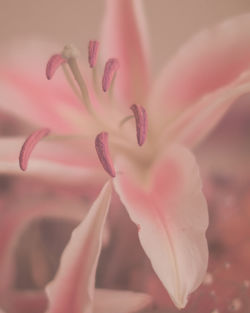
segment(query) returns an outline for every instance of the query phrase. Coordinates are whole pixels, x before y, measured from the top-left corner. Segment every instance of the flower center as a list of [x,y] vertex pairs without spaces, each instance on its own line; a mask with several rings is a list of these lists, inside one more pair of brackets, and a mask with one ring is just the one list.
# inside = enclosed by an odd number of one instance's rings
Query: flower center
[[[71,45],[65,46],[61,54],[55,54],[49,60],[46,67],[46,76],[48,80],[52,79],[59,67],[62,67],[66,78],[73,91],[85,106],[92,124],[96,125],[96,129],[102,130],[101,133],[97,133],[95,139],[95,146],[98,157],[104,169],[110,176],[115,177],[115,172],[112,160],[112,152],[118,150],[124,152],[131,157],[135,157],[135,147],[131,143],[129,131],[124,131],[124,124],[131,119],[135,120],[137,142],[140,147],[146,142],[148,124],[146,111],[141,105],[135,104],[129,106],[133,114],[123,117],[114,125],[110,123],[113,119],[113,114],[115,111],[115,116],[121,116],[118,111],[118,107],[111,106],[111,103],[107,103],[107,108],[105,108],[105,114],[100,114],[93,104],[93,97],[101,103],[107,102],[103,93],[107,93],[109,97],[109,102],[112,102],[114,84],[115,86],[116,75],[119,75],[119,60],[115,58],[108,59],[105,65],[102,80],[102,91],[99,85],[99,80],[96,70],[99,48],[99,41],[90,41],[88,47],[88,59],[89,65],[92,71],[92,81],[91,85],[94,91],[94,97],[90,95],[90,88],[83,77],[78,64],[78,60],[79,53],[77,49]],[[44,138],[48,133],[44,134],[45,130],[43,129],[35,132],[28,137],[23,146],[20,155],[20,166],[22,170],[26,170],[31,153],[38,141]],[[109,144],[112,149],[109,151]]]

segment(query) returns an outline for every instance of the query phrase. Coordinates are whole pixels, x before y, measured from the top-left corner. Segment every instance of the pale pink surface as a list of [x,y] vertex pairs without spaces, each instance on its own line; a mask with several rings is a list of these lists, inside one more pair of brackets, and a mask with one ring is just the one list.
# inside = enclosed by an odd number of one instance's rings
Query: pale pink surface
[[163,283],[177,307],[182,308],[186,305],[188,294],[198,287],[202,281],[206,270],[207,256],[207,246],[205,236],[205,232],[208,225],[208,217],[206,209],[206,202],[201,190],[201,183],[197,166],[196,166],[194,157],[188,151],[181,147],[180,146],[170,147],[165,156],[153,168],[150,173],[151,177],[147,177],[144,187],[140,179],[135,177],[129,173],[130,164],[124,161],[118,161],[116,166],[117,170],[120,174],[114,179],[116,189],[128,211],[131,218],[138,226],[139,237],[142,245],[151,262],[154,269]]
[[173,138],[178,142],[183,144],[191,148],[195,147],[198,144],[211,132],[220,121],[233,103],[242,95],[249,92],[250,82],[249,84],[250,72],[244,73],[229,85],[219,89],[212,93],[205,96],[198,101],[193,106],[189,106],[169,127],[166,127],[162,138],[166,140]]
[[91,208],[88,215],[79,226],[75,229],[69,242],[63,253],[58,271],[55,278],[48,286],[46,290],[49,300],[49,305],[47,313],[61,313],[65,312],[80,313],[87,313],[91,312],[94,298],[95,274],[98,260],[101,249],[102,237],[103,230],[106,217],[110,203],[111,193],[111,183],[107,182]]
[[67,113],[69,109],[77,112],[81,111],[81,107],[78,101],[63,78],[56,76],[55,84],[53,87],[50,82],[45,79],[40,79],[44,74],[37,69],[37,72],[29,71],[23,68],[6,68],[2,65],[0,77],[1,87],[1,109],[27,121],[32,124],[50,128],[53,131],[60,133],[74,133],[76,128],[70,122],[62,117]]
[[179,50],[178,54],[167,64],[162,73],[156,86],[155,92],[157,100],[156,105],[160,107],[168,107],[169,111],[168,114],[173,115],[184,107],[190,105],[206,94],[210,93],[233,82],[240,74],[249,69],[250,61],[250,46],[248,38],[249,20],[249,13],[227,21],[215,27],[201,32]]
[[128,105],[135,102],[137,103],[144,104],[146,100],[149,84],[148,61],[148,55],[142,10],[141,6],[141,1],[127,0],[107,0],[106,14],[103,27],[102,41],[104,51],[103,56],[105,61],[111,57],[117,58],[120,64],[119,73],[116,78],[117,87],[116,88],[118,99],[124,101],[124,103]]
[[106,290],[98,290],[94,291],[95,283],[95,274],[98,260],[101,249],[102,235],[111,197],[111,181],[106,183],[98,197],[90,209],[88,214],[79,226],[74,231],[70,240],[63,253],[60,266],[54,280],[47,286],[46,290],[49,300],[48,313],[61,312],[59,313],[68,312],[76,313],[93,312],[100,313],[104,312],[109,313],[113,312],[120,313],[134,313],[150,305],[152,301],[150,296],[138,293]]
[[[97,181],[103,182],[105,177],[102,168],[97,159],[93,158],[95,151],[94,146],[83,138],[78,140],[66,142],[56,141],[43,141],[38,144],[32,154],[32,157],[29,162],[29,168],[27,173],[32,176],[37,176],[52,179],[59,182],[61,181],[74,183],[93,182],[96,184]],[[6,137],[1,139],[0,140],[0,144],[2,148],[0,153],[1,157],[0,169],[2,173],[8,173],[20,175],[27,175],[20,171],[18,164],[18,159],[22,145],[25,139],[24,137]],[[85,151],[81,148],[86,147]]]

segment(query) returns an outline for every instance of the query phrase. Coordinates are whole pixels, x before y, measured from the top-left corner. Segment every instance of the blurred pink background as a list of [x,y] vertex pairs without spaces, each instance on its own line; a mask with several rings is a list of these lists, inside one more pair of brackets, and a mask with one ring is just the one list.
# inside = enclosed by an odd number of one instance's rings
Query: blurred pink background
[[[85,47],[89,39],[98,37],[101,21],[104,13],[105,5],[105,0],[45,0],[41,1],[31,0],[0,0],[0,40],[1,44],[13,39],[40,37],[61,43],[73,42],[80,48]],[[172,55],[185,40],[202,28],[209,26],[228,17],[233,16],[250,11],[250,0],[143,0],[148,23],[148,28],[153,49],[153,58],[156,66],[163,64],[168,56]]]
[[[224,261],[235,262],[230,278],[237,287],[228,301],[241,295],[240,291],[242,279],[241,274],[247,279],[246,271],[248,267],[250,254],[244,240],[249,237],[249,225],[241,228],[249,213],[250,168],[249,164],[250,150],[249,135],[250,131],[249,96],[244,96],[233,108],[218,127],[197,152],[197,154],[204,180],[204,187],[209,203],[211,223],[208,234],[211,247],[211,256],[224,270]],[[105,8],[105,0],[0,0],[0,40],[3,50],[12,42],[28,39],[43,39],[61,44],[74,43],[86,54],[88,41],[92,39],[98,39]],[[154,69],[158,70],[192,35],[204,28],[224,20],[229,17],[238,15],[250,11],[250,0],[144,0]],[[159,281],[146,274],[151,273],[151,269],[145,258],[141,258],[142,251],[133,254],[132,260],[123,263],[124,255],[128,252],[123,248],[121,252],[119,247],[109,247],[104,252],[98,278],[98,284],[110,287],[129,287],[140,290],[143,282],[147,287],[149,291],[159,297],[158,302],[164,307],[168,301]],[[125,215],[122,226],[114,222],[111,230],[122,243],[127,243],[131,249],[130,242],[133,241],[137,231]],[[109,267],[111,251],[122,262],[115,267]],[[219,283],[222,281],[227,286],[227,280],[217,275],[212,262],[209,269]],[[238,234],[236,245],[231,246],[231,230]],[[55,270],[59,256],[51,261],[51,273]],[[26,279],[20,276],[19,279],[24,285],[30,283],[30,278]],[[68,239],[72,225],[67,225],[65,232]],[[131,270],[134,266],[138,272],[137,277]],[[129,242],[126,231],[130,232],[132,238]],[[61,226],[54,229],[55,234],[61,230]],[[138,249],[138,242],[134,241],[134,248]],[[239,260],[234,258],[236,253],[242,264],[239,266]],[[74,197],[79,198],[79,194],[72,192]],[[60,246],[55,253],[61,254]],[[46,186],[41,185],[41,189],[46,191]],[[219,286],[221,290],[226,290],[225,286]],[[210,293],[210,289],[205,291],[206,296]],[[23,258],[23,253],[20,248],[19,253]],[[25,237],[26,246],[30,243]],[[45,283],[39,281],[39,287]],[[118,236],[123,228],[123,235]],[[51,248],[46,246],[46,253]],[[203,299],[199,300],[204,307]],[[55,235],[55,242],[59,239]],[[238,222],[234,224],[237,216]],[[226,248],[222,250],[223,243]],[[31,236],[28,231],[26,236]],[[217,253],[221,249],[223,253]],[[132,272],[131,277],[127,274]],[[140,280],[144,277],[145,282]],[[24,263],[28,264],[26,258]],[[68,197],[73,196],[69,193]]]

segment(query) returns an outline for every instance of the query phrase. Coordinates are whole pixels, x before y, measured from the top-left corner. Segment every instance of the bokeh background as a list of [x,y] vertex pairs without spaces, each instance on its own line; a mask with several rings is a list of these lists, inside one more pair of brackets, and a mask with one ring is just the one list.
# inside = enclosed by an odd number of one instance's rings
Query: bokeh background
[[[39,37],[53,41],[66,43],[71,42],[76,44],[81,48],[85,47],[90,38],[98,38],[101,23],[105,8],[105,0],[45,0],[41,1],[35,0],[0,0],[0,41],[2,45],[11,40]],[[202,28],[209,26],[228,17],[233,16],[250,11],[250,0],[143,0],[148,23],[148,28],[150,36],[154,59],[155,66],[159,67],[170,56],[193,34]]]

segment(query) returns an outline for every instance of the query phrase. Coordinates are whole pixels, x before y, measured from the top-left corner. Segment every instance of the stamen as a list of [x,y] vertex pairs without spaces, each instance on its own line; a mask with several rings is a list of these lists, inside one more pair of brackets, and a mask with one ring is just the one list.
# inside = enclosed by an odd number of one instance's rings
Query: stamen
[[95,143],[97,154],[102,165],[105,170],[111,177],[115,177],[116,175],[112,160],[110,154],[108,146],[108,133],[106,132],[102,132],[96,136]]
[[66,59],[59,54],[52,55],[48,62],[46,68],[46,76],[48,80],[52,79],[56,71],[60,66],[66,62]]
[[98,52],[99,48],[99,42],[97,41],[89,41],[88,52],[88,59],[90,67],[92,68],[96,65]]
[[144,143],[146,139],[148,126],[147,114],[144,108],[141,106],[134,104],[129,108],[133,111],[136,123],[137,141],[140,146],[142,146]]
[[22,146],[19,157],[19,163],[20,167],[24,172],[27,168],[29,159],[32,152],[35,147],[41,139],[42,139],[50,133],[50,129],[46,128],[44,128],[34,132],[27,138]]
[[83,101],[87,109],[91,114],[92,110],[92,107],[88,91],[88,89],[80,71],[78,64],[76,59],[78,55],[78,51],[75,47],[71,45],[66,45],[68,46],[65,46],[63,51],[62,53],[63,57],[65,57],[73,75],[75,80],[77,83],[80,89]]
[[120,121],[119,126],[120,128],[128,121],[133,118],[134,118],[134,115],[130,115],[128,116],[127,116]]
[[119,64],[118,59],[112,58],[106,62],[104,72],[102,83],[102,87],[104,92],[106,92],[109,88],[110,87],[113,80],[114,76],[117,71],[119,67]]

